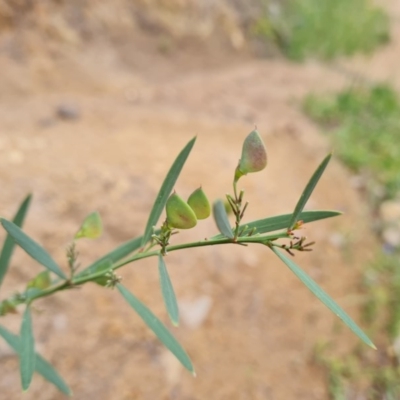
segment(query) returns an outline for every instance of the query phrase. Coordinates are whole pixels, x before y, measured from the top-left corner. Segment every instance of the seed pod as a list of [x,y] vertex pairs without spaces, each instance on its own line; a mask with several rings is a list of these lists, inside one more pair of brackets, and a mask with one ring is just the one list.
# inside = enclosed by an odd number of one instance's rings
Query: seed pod
[[194,227],[197,223],[197,219],[195,214],[191,207],[178,195],[174,192],[168,199],[166,204],[166,208],[167,220],[169,226],[174,228],[181,229],[189,229]]
[[190,195],[190,196],[188,200],[188,204],[192,209],[199,220],[208,218],[210,216],[211,210],[209,202],[202,188],[201,187],[197,189]]
[[247,136],[243,144],[242,154],[237,170],[236,175],[239,177],[248,173],[258,172],[262,170],[266,167],[267,163],[267,155],[265,146],[257,130],[254,130]]

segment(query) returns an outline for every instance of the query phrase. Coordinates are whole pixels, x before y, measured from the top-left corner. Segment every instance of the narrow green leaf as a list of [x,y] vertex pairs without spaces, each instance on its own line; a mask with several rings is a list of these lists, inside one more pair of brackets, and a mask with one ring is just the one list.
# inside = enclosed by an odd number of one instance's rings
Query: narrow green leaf
[[[15,244],[14,240],[11,236],[7,234],[3,247],[0,254],[0,286],[7,272],[9,264],[13,251]],[[20,227],[22,226],[27,212],[31,201],[32,196],[30,193],[24,200],[21,204],[13,220],[14,224]]]
[[153,228],[157,223],[160,217],[169,196],[177,180],[185,162],[195,142],[196,138],[195,136],[183,149],[175,160],[168,173],[163,183],[157,196],[154,204],[148,219],[144,234],[142,238],[141,246],[143,246],[150,240],[152,233]]
[[[255,229],[255,233],[261,234],[276,231],[283,229],[287,229],[289,223],[292,216],[292,214],[284,214],[254,221],[243,224],[240,228],[247,227],[247,230]],[[299,220],[301,220],[305,223],[313,222],[315,221],[342,215],[342,213],[337,211],[321,210],[323,211],[303,211],[299,216]],[[219,234],[212,237],[213,239],[222,237],[224,236]]]
[[42,357],[36,353],[36,371],[55,386],[63,393],[70,396],[72,395],[72,392],[61,376],[58,373],[53,366]]
[[317,184],[319,180],[327,166],[331,158],[332,154],[328,154],[321,163],[316,170],[309,181],[304,190],[297,203],[288,227],[289,229],[293,229],[296,223],[299,219],[299,215],[303,210],[306,204]]
[[185,368],[195,375],[194,369],[191,361],[184,349],[182,347],[163,324],[152,312],[121,284],[117,284],[117,288],[125,299],[143,320],[148,327],[152,330],[159,339],[175,356],[182,364]]
[[25,392],[29,388],[35,368],[35,360],[34,341],[30,308],[31,307],[27,306],[23,315],[20,336],[21,337],[20,342],[19,354],[20,360],[20,370],[22,387]]
[[215,221],[219,230],[224,236],[229,238],[232,239],[234,238],[234,234],[233,234],[223,202],[220,200],[218,200],[214,202],[213,207],[213,213]]
[[87,271],[96,270],[98,266],[103,265],[109,259],[113,264],[119,261],[133,252],[137,250],[141,247],[142,240],[142,236],[139,237],[135,238],[124,243],[110,252],[105,255],[81,271],[75,276],[76,278],[88,275]]
[[[40,374],[47,380],[53,384],[63,393],[67,395],[72,395],[71,391],[67,385],[55,369],[42,357],[36,353],[35,370]],[[19,353],[20,343],[20,338],[16,335],[10,332],[5,328],[0,325],[0,335],[17,354]]]
[[[245,224],[249,229],[256,228],[256,233],[265,233],[287,228],[288,225],[293,214],[286,214],[255,221]],[[315,221],[333,217],[341,215],[343,213],[336,211],[303,211],[299,216],[298,220],[301,220],[305,223],[313,222]]]
[[0,334],[3,338],[16,353],[19,354],[20,338],[16,335],[12,333],[2,326],[0,324]]
[[174,290],[169,276],[163,256],[160,253],[159,260],[158,264],[161,288],[163,297],[166,307],[167,311],[172,323],[176,326],[180,325],[179,324],[179,311],[177,302]]
[[304,284],[312,293],[336,315],[365,343],[372,348],[376,349],[375,345],[372,342],[367,336],[350,317],[323,289],[319,287],[315,281],[310,277],[299,267],[289,258],[273,247],[272,250],[289,268]]
[[33,258],[49,270],[53,272],[61,278],[63,279],[67,279],[65,275],[60,268],[46,251],[45,249],[27,235],[17,226],[13,223],[5,219],[1,218],[1,223],[5,229],[8,233],[23,250]]
[[[248,230],[255,228],[255,233],[261,234],[275,231],[283,229],[286,229],[290,221],[292,214],[285,214],[282,215],[271,217],[254,221],[241,225],[241,228],[247,227]],[[342,213],[337,211],[304,211],[299,215],[299,219],[306,223],[342,215]],[[212,238],[222,237],[222,235],[217,235]]]

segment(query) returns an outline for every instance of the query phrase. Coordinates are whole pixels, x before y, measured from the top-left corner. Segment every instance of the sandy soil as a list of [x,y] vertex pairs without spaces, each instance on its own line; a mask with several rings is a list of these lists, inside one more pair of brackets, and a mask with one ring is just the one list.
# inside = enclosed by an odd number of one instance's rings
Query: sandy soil
[[[2,90],[0,94],[0,194],[1,214],[10,218],[20,200],[30,191],[35,195],[25,230],[45,246],[65,268],[65,249],[85,215],[97,209],[104,219],[105,233],[100,240],[78,243],[83,266],[122,242],[142,233],[150,207],[166,172],[178,152],[195,134],[198,140],[175,189],[185,196],[201,184],[212,200],[230,191],[232,174],[240,154],[243,139],[256,123],[268,147],[269,165],[264,172],[244,178],[241,184],[250,203],[247,220],[291,211],[310,175],[331,147],[299,110],[299,100],[309,92],[337,89],[349,83],[349,76],[313,62],[298,66],[279,59],[259,61],[209,54],[211,60],[188,49],[174,58],[141,50],[137,58],[101,44],[85,52],[66,52],[62,60],[32,59],[27,64],[0,56]],[[204,303],[210,308],[196,324],[186,316],[180,328],[170,328],[188,351],[196,367],[197,379],[184,371],[116,292],[91,285],[37,302],[34,320],[37,349],[55,365],[74,391],[75,399],[180,399],[184,400],[207,399],[327,399],[325,375],[312,364],[313,347],[318,340],[337,339],[339,355],[358,341],[266,248],[225,246],[170,254],[166,259],[182,309],[193,315]],[[345,216],[305,226],[307,236],[317,242],[314,252],[295,256],[297,262],[358,321],[359,290],[357,286],[362,267],[376,246],[368,227],[367,211],[359,194],[352,186],[350,173],[334,159],[309,203],[308,209],[340,209]],[[120,269],[124,283],[169,326],[160,293],[155,258]],[[0,387],[1,399],[61,399],[59,392],[37,375],[28,393],[20,393],[18,364],[4,343],[0,343],[1,376]],[[2,297],[11,294],[42,269],[18,250],[2,291]],[[175,238],[175,242],[211,236],[217,231],[212,219]],[[21,316],[4,317],[2,324],[17,332]],[[60,106],[78,112],[77,119],[63,119],[56,113]]]

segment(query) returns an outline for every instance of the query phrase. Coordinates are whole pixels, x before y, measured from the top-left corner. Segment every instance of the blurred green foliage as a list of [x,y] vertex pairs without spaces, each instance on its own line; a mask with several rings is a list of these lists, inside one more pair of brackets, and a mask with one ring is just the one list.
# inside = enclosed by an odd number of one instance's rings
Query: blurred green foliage
[[338,56],[349,56],[357,52],[370,53],[379,45],[389,40],[389,19],[383,10],[371,4],[370,0],[289,0],[272,6],[269,2],[265,2],[265,14],[257,22],[254,27],[254,33],[262,38],[275,41],[289,58],[299,61],[309,57],[314,57],[326,60],[332,59]]
[[319,123],[327,130],[333,132],[333,141],[338,155],[351,169],[358,172],[367,170],[374,179],[385,187],[387,196],[392,198],[400,189],[400,101],[395,91],[387,85],[377,85],[370,87],[360,87],[348,89],[336,95],[323,97],[311,95],[306,98],[304,104],[306,114]]
[[364,363],[360,363],[361,357],[355,353],[345,357],[339,358],[328,355],[332,350],[325,344],[316,348],[315,353],[315,362],[326,369],[328,377],[328,395],[331,400],[354,400],[358,399],[373,400],[398,400],[400,397],[400,376],[399,369],[391,365],[384,365],[377,362],[374,364],[366,362],[368,355],[363,354]]
[[[392,249],[390,253],[379,252],[364,271],[362,283],[363,292],[362,303],[362,317],[370,335],[377,343],[378,353],[372,354],[358,346],[346,357],[339,359],[335,356],[329,356],[330,348],[316,348],[316,361],[327,369],[328,377],[328,386],[330,398],[334,400],[346,400],[361,397],[369,400],[400,399],[400,251]],[[305,113],[331,133],[336,152],[346,165],[355,171],[366,173],[367,178],[381,184],[385,189],[385,197],[393,197],[400,191],[400,100],[395,91],[388,85],[381,84],[368,87],[356,87],[345,90],[336,95],[320,96],[311,95],[306,98],[303,105]]]
[[329,397],[333,400],[347,400],[359,398],[370,400],[380,400],[384,399],[395,400],[400,399],[400,350],[399,346],[400,330],[400,281],[399,254],[378,254],[365,271],[363,277],[363,288],[364,292],[362,308],[362,318],[370,336],[374,338],[378,348],[378,353],[372,353],[357,344],[350,354],[339,358],[332,353],[335,351],[333,343],[318,344],[315,349],[315,362],[325,368],[327,372]]
[[363,318],[365,322],[369,324],[371,332],[375,334],[381,331],[383,327],[390,340],[394,340],[400,336],[400,273],[399,262],[400,254],[395,255],[391,254],[379,254],[376,258],[366,270],[363,285],[368,295],[363,307]]

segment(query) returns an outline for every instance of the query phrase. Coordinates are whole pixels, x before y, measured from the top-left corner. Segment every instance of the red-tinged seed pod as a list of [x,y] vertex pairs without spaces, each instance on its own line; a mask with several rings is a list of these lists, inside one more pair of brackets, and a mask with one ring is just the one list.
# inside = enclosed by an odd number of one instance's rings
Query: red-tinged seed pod
[[267,163],[267,157],[266,148],[257,130],[253,130],[246,138],[243,144],[242,153],[235,175],[237,181],[241,176],[250,173],[257,172],[262,170],[266,167]]
[[200,187],[193,192],[189,197],[187,202],[194,212],[198,220],[205,219],[209,217],[211,213],[211,209],[209,201],[202,188]]
[[168,199],[166,205],[167,222],[170,227],[178,229],[189,229],[194,227],[197,223],[197,219],[195,214],[191,207],[178,195],[174,192]]

